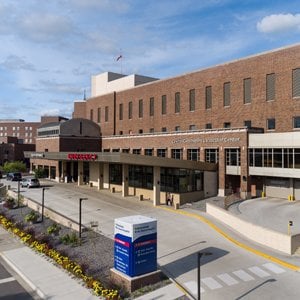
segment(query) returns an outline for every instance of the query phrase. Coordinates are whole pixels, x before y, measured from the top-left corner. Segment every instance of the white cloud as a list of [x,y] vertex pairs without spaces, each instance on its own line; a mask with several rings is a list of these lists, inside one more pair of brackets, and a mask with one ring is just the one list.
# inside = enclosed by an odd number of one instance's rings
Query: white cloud
[[73,4],[79,7],[87,9],[96,9],[112,11],[119,13],[124,13],[128,11],[129,7],[128,1],[120,0],[113,0],[115,1],[107,0],[72,0]]
[[43,14],[39,13],[32,13],[34,14],[27,15],[21,20],[19,24],[19,29],[23,35],[32,40],[38,42],[43,42],[59,40],[67,34],[71,33],[73,29],[73,26],[69,19],[65,17],[57,15],[47,13]]
[[35,71],[35,68],[33,64],[26,62],[26,60],[22,57],[21,57],[14,55],[10,55],[6,58],[7,59],[0,64],[0,65],[4,67],[9,70],[20,70]]
[[300,14],[274,14],[265,17],[259,22],[257,24],[257,29],[259,32],[268,33],[278,33],[290,31],[299,31],[300,29]]

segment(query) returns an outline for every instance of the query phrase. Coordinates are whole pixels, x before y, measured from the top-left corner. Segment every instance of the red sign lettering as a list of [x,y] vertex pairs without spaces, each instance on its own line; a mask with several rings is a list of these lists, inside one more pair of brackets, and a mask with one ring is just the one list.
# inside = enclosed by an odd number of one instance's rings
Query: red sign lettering
[[97,155],[96,154],[82,153],[68,153],[67,157],[68,157],[69,160],[79,160],[88,161],[92,160],[93,161],[97,159]]

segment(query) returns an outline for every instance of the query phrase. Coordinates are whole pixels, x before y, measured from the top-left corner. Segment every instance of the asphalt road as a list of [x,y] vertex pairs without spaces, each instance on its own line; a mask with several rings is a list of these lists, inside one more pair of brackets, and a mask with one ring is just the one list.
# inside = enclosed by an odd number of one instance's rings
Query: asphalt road
[[[49,189],[45,191],[45,205],[78,221],[78,205],[80,197],[87,197],[88,201],[84,201],[82,213],[83,224],[88,226],[91,221],[97,221],[99,225],[99,231],[111,238],[113,237],[114,218],[139,214],[156,218],[158,222],[158,263],[165,272],[187,290],[195,300],[197,296],[197,255],[199,251],[212,254],[201,258],[201,299],[278,299],[299,299],[300,291],[300,274],[241,248],[224,238],[220,234],[204,223],[195,218],[178,214],[174,211],[170,211],[159,208],[154,208],[151,202],[141,201],[133,197],[122,198],[119,194],[112,194],[107,191],[98,191],[88,188],[79,188],[71,184],[58,184],[50,182],[46,182]],[[300,266],[300,260],[296,257],[285,256],[279,253],[273,253],[259,245],[254,245],[232,232],[233,236],[242,240],[250,245],[287,260]],[[21,189],[21,194],[41,202],[42,189]],[[10,183],[14,189],[17,183]],[[206,216],[206,214],[198,211],[200,215]]]

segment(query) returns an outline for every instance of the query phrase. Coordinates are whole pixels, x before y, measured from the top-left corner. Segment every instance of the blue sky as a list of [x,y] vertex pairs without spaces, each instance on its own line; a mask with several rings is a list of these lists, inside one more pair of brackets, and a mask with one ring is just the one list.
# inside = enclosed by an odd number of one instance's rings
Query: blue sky
[[[160,78],[171,77],[236,59],[300,42],[300,0],[290,1],[283,1],[192,0],[53,0],[49,1],[33,0],[0,0],[0,119],[19,118],[29,121],[39,121],[41,115],[59,115],[71,118],[74,100],[82,100],[85,89],[88,98],[90,91],[90,80],[92,75],[108,71],[130,74],[135,73]],[[123,60],[115,61],[121,51],[123,56]]]

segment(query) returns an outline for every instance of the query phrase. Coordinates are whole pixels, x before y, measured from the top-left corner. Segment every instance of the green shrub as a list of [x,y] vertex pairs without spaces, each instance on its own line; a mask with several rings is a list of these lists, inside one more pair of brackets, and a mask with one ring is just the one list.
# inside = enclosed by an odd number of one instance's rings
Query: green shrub
[[25,216],[25,221],[27,222],[31,222],[33,223],[37,221],[39,216],[39,214],[33,210],[31,210],[31,212]]
[[54,223],[52,225],[47,228],[47,233],[49,234],[58,235],[60,230],[61,230],[61,228],[58,224]]
[[67,245],[71,245],[74,246],[78,245],[79,241],[78,237],[77,237],[76,233],[70,233],[72,234],[67,234],[61,237],[60,240],[63,244]]

